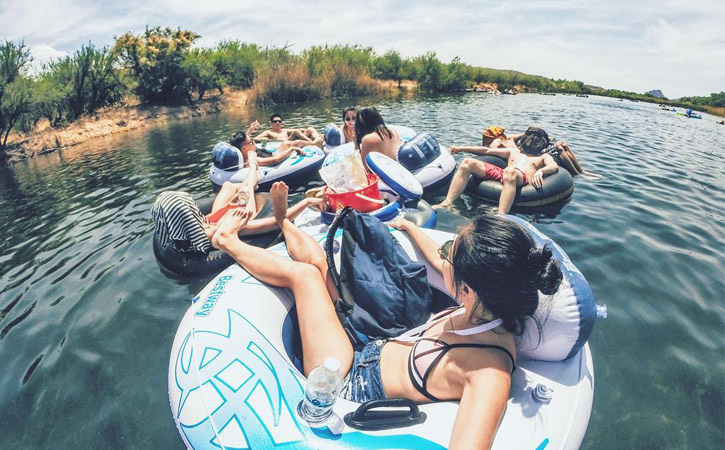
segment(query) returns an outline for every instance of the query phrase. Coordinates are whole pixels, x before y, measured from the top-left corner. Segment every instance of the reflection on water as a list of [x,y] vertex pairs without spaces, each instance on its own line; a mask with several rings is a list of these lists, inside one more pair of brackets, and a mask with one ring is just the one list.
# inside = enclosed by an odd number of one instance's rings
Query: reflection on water
[[[569,202],[531,211],[518,211],[563,246],[588,279],[599,302],[608,304],[610,317],[596,326],[592,339],[597,381],[594,408],[584,448],[720,448],[723,442],[724,405],[723,392],[723,196],[725,127],[716,125],[710,116],[696,122],[658,109],[655,105],[598,98],[526,95],[495,97],[473,93],[464,95],[394,100],[357,100],[358,105],[376,104],[387,121],[431,132],[444,143],[476,144],[485,125],[502,125],[514,133],[534,124],[569,143],[585,166],[604,176],[600,181],[577,179],[575,192]],[[211,193],[208,172],[210,147],[257,117],[263,123],[272,111],[264,109],[245,115],[225,114],[102,139],[0,170],[0,227],[6,234],[0,245],[0,394],[0,448],[54,447],[105,448],[133,447],[178,448],[181,444],[168,407],[166,384],[168,358],[173,335],[190,299],[210,278],[171,279],[162,275],[152,256],[150,204],[159,192],[169,189],[185,190],[200,198]],[[352,101],[331,101],[280,107],[288,126],[313,125],[320,128],[330,121],[340,122],[340,111]],[[493,208],[464,195],[456,205],[461,215],[443,213],[438,228],[454,230],[468,217]],[[441,201],[442,191],[428,200]]]

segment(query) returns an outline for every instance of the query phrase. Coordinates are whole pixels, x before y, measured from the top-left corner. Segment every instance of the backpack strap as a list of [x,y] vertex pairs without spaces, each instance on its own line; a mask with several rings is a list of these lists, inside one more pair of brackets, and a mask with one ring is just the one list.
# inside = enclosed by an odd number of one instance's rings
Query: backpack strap
[[328,230],[324,248],[329,271],[334,284],[337,289],[340,296],[334,302],[336,313],[347,335],[355,349],[359,349],[363,347],[364,343],[352,326],[351,321],[352,312],[355,305],[353,300],[344,297],[340,276],[338,272],[335,264],[333,251],[335,235],[338,229],[344,225],[344,219],[353,211],[353,207],[346,207],[340,211],[336,215]]

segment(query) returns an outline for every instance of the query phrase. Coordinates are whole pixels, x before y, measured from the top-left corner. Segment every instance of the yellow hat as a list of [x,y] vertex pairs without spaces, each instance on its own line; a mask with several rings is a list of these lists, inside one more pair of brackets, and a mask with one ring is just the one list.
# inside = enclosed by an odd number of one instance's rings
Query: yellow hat
[[483,132],[483,136],[484,136],[488,138],[494,139],[498,138],[504,134],[505,128],[496,126],[492,126],[488,128]]

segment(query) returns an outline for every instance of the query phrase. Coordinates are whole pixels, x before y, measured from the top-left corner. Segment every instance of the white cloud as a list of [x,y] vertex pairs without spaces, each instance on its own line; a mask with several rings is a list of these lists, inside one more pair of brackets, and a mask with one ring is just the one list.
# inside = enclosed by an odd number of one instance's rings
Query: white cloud
[[386,1],[376,0],[360,4],[323,0],[317,1],[277,0],[273,3],[233,0],[128,0],[124,2],[77,0],[0,0],[0,39],[24,39],[30,47],[43,47],[58,52],[72,52],[90,40],[97,45],[110,45],[115,37],[127,31],[141,32],[146,25],[178,26],[196,31],[203,36],[200,45],[212,45],[224,39],[238,39],[263,45],[292,45],[297,52],[312,45],[347,43],[374,47],[380,53],[393,48],[410,57],[434,50],[444,62],[457,56],[471,65],[515,70],[557,78],[578,79],[591,84],[640,92],[657,88],[669,96],[702,95],[724,90],[725,66],[721,57],[725,50],[721,23],[725,22],[725,3],[721,0],[702,0],[686,3],[676,0],[637,3],[626,0],[600,2],[583,0],[473,1],[444,2],[429,0]]

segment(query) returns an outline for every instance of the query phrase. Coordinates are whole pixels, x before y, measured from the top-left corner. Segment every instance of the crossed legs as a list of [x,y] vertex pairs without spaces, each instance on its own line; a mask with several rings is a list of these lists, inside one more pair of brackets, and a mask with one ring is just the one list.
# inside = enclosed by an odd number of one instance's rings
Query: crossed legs
[[283,183],[274,183],[271,194],[275,207],[275,220],[278,220],[287,240],[288,251],[293,260],[283,258],[267,250],[250,246],[240,241],[237,235],[249,219],[249,212],[237,209],[225,216],[212,239],[212,244],[230,255],[253,276],[263,282],[276,286],[290,289],[295,299],[304,357],[304,372],[306,376],[314,368],[322,364],[327,357],[334,356],[341,362],[341,372],[344,377],[352,366],[353,350],[344,330],[337,317],[329,290],[326,285],[327,267],[324,261],[324,254],[316,241],[297,228],[286,218],[287,186]]

